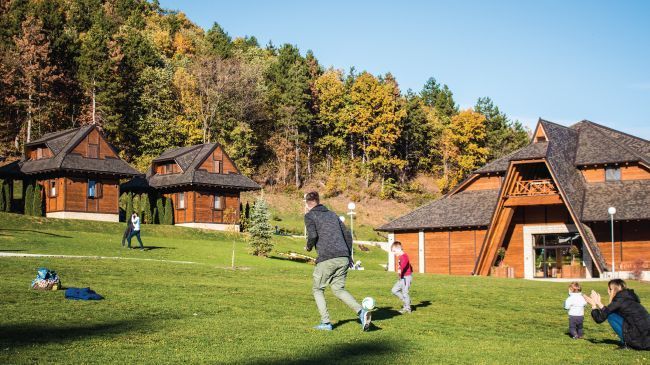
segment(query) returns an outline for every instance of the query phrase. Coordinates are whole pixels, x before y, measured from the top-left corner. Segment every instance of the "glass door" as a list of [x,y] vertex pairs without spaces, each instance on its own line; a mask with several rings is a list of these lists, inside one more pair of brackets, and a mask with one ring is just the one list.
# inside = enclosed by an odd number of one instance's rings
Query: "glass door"
[[578,233],[569,233],[567,234],[550,234],[534,235],[535,273],[534,278],[553,278],[562,277],[563,268],[568,268],[575,261],[576,256],[580,262],[582,255],[582,241]]

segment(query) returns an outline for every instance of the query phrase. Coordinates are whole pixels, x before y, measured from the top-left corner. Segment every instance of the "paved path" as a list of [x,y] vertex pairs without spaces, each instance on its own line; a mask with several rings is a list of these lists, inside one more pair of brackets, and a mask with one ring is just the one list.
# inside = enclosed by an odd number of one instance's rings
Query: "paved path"
[[140,258],[121,257],[101,256],[91,256],[69,255],[38,254],[21,253],[7,252],[0,252],[0,258],[5,257],[27,257],[25,258],[34,257],[64,258],[87,259],[98,259],[121,260],[151,261],[159,262],[163,262],[183,264],[198,264],[197,262],[185,261],[166,260],[162,259]]

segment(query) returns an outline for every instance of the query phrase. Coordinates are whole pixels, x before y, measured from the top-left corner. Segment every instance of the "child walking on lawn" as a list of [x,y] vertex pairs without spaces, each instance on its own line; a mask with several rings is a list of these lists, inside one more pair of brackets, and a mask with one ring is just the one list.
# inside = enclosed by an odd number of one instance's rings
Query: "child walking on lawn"
[[569,333],[573,339],[579,339],[583,338],[584,307],[585,307],[587,303],[583,297],[581,291],[581,285],[577,282],[572,282],[569,286],[569,295],[565,302],[564,308],[568,310],[569,320]]
[[401,243],[402,242],[396,241],[391,245],[391,251],[395,254],[398,259],[398,275],[399,279],[392,288],[391,292],[403,302],[403,307],[400,311],[401,314],[411,313],[411,308],[409,292],[412,280],[412,267],[410,263],[408,255],[403,251]]

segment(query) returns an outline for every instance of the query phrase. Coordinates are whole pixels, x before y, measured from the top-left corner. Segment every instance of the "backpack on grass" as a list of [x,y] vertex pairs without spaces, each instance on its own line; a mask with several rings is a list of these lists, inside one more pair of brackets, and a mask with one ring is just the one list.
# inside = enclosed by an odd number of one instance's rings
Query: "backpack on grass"
[[55,271],[44,268],[39,268],[37,271],[37,275],[35,279],[31,282],[31,288],[35,290],[57,290],[61,287],[61,283],[60,279]]

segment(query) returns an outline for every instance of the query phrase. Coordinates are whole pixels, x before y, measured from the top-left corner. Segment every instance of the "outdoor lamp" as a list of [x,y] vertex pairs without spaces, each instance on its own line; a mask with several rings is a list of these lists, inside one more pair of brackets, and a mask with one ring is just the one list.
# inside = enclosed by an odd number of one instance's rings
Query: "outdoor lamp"
[[608,208],[608,214],[610,215],[611,229],[611,239],[612,261],[612,271],[613,275],[616,271],[615,266],[615,253],[614,232],[614,214],[616,214],[616,208],[612,206]]

